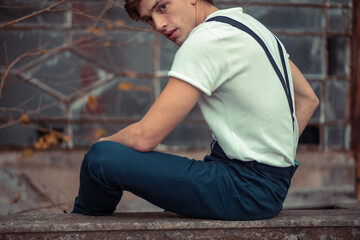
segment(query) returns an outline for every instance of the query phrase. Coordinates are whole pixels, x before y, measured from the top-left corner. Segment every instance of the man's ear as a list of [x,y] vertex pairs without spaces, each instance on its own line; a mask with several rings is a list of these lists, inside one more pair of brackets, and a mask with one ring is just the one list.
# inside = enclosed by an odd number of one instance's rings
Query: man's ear
[[194,5],[195,5],[198,0],[190,0],[191,4]]

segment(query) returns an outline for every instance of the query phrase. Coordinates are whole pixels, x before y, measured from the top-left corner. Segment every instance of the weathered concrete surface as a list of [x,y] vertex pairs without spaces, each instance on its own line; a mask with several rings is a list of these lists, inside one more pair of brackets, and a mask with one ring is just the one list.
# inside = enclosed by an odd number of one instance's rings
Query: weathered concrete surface
[[0,217],[0,239],[254,239],[360,239],[360,206],[352,206],[351,209],[313,210],[284,210],[276,217],[272,219],[245,222],[237,221],[227,221],[192,219],[187,218],[171,213],[117,213],[111,216],[99,217],[86,216],[74,214],[48,214],[26,215],[12,215],[5,217]]
[[[0,215],[6,215],[20,213],[27,213],[31,214],[36,213],[62,213],[64,209],[69,212],[72,208],[73,202],[78,190],[79,184],[79,172],[82,159],[86,151],[48,151],[46,152],[36,152],[33,156],[24,157],[21,152],[6,152],[0,153]],[[121,203],[117,206],[117,211],[126,212],[136,212],[161,211],[163,210],[138,197],[125,191]],[[14,202],[18,194],[20,198]]]
[[[21,213],[33,214],[38,213],[48,213],[55,214],[65,211],[71,211],[74,198],[77,194],[79,183],[79,171],[81,162],[86,150],[69,151],[59,150],[53,150],[26,154],[22,151],[14,151],[0,152],[0,215],[5,215]],[[355,181],[354,160],[351,155],[344,153],[324,153],[307,151],[297,153],[297,159],[301,164],[294,176],[288,196],[285,202],[285,208],[318,208],[331,207],[340,203],[350,203],[355,201],[355,192],[354,185]],[[126,191],[115,212],[148,212],[161,211],[163,210],[138,197]],[[204,155],[208,154],[208,150],[188,151],[177,151],[173,151],[173,153],[197,159],[202,159]]]

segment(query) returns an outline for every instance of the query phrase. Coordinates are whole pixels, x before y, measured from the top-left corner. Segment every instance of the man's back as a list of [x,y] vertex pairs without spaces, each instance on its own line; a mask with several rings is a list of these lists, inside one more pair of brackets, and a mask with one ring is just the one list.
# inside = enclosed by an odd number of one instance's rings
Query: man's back
[[[218,22],[206,22],[194,29],[177,53],[174,63],[169,75],[180,78],[198,88],[205,93],[200,97],[199,106],[203,113],[205,118],[216,138],[228,157],[248,161],[254,160],[266,164],[283,167],[293,165],[296,151],[298,135],[296,122],[293,130],[292,119],[287,98],[279,78],[260,44],[250,35],[230,25]],[[214,12],[207,19],[216,16],[228,16],[245,24],[263,39],[280,69],[283,70],[276,40],[272,33],[260,23],[248,15],[243,13],[241,8],[237,8]],[[290,89],[292,89],[291,73],[288,64],[287,69],[290,79]]]

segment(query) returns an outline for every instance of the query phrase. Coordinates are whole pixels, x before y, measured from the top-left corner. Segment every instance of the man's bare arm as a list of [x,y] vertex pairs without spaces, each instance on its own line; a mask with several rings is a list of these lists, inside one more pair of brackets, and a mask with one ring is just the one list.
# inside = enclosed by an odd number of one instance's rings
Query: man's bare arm
[[99,140],[102,141],[107,140],[121,143],[133,149],[144,152],[153,150],[183,119],[190,111],[193,108],[201,94],[201,91],[189,84],[181,80],[171,77],[170,77],[169,82],[153,105],[141,120],[131,125],[108,137],[102,138]]
[[289,60],[293,81],[294,86],[295,102],[295,112],[298,123],[299,131],[299,136],[301,135],[305,128],[308,122],[319,104],[319,100],[315,94],[311,87],[303,75],[300,71],[291,60]]

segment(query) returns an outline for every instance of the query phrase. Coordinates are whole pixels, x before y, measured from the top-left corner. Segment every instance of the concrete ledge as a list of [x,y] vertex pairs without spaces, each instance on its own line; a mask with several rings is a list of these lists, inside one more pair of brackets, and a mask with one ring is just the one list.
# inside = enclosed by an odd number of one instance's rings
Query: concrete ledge
[[111,216],[101,217],[96,217],[73,214],[49,214],[27,215],[12,215],[0,218],[0,239],[360,239],[360,206],[353,206],[346,209],[312,210],[284,210],[276,217],[272,219],[253,221],[226,221],[193,219],[185,218],[179,215],[171,213],[117,213]]
[[[53,214],[62,213],[63,209],[72,209],[74,199],[78,192],[80,166],[86,150],[67,151],[62,150],[38,151],[31,154],[22,151],[0,151],[0,216],[19,213],[42,213]],[[298,151],[297,156],[300,166],[294,176],[290,190],[284,204],[284,208],[289,209],[331,208],[340,203],[355,203],[355,161],[351,154],[344,152],[324,152]],[[123,197],[117,207],[116,212],[158,212],[163,210],[130,193],[125,191]],[[197,159],[202,159],[204,155],[209,153],[207,149],[195,151],[175,151],[170,153]],[[20,195],[20,200],[13,204],[13,200]]]

